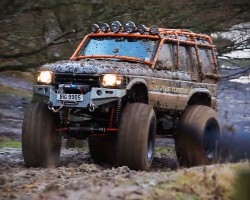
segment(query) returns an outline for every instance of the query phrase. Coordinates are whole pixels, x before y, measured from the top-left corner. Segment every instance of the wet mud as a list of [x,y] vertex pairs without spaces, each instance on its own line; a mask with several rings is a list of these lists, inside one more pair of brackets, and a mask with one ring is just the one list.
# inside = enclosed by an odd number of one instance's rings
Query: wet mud
[[[144,199],[151,196],[155,186],[162,183],[171,181],[171,177],[176,176],[175,171],[179,169],[175,154],[174,152],[164,153],[156,153],[151,170],[150,172],[137,172],[124,167],[115,168],[105,165],[95,165],[90,156],[87,147],[83,149],[68,149],[64,147],[62,148],[60,167],[47,169],[41,168],[26,168],[23,161],[21,149],[9,148],[0,149],[0,199],[98,199],[100,196],[103,199]],[[219,109],[218,114],[221,121],[223,132],[223,152],[226,156],[224,161],[237,162],[241,161],[250,157],[249,145],[250,141],[250,84],[245,84],[230,82],[228,78],[223,78],[219,86]],[[3,136],[19,141],[21,140],[21,133],[23,114],[25,108],[30,102],[32,91],[32,81],[24,77],[10,73],[5,74],[0,73],[0,137]],[[171,149],[174,149],[174,140],[157,140],[157,146],[162,147],[166,146]],[[224,77],[236,72],[225,68],[222,72]],[[203,168],[197,168],[199,172]]]

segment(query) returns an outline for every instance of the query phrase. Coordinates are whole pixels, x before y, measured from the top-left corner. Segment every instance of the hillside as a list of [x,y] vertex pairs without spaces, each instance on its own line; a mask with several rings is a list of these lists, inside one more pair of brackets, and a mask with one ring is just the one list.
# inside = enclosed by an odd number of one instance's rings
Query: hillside
[[[115,20],[119,20],[123,22],[131,20],[138,24],[142,23],[149,26],[155,24],[160,27],[173,28],[186,28],[198,32],[210,34],[214,32],[225,31],[236,24],[250,21],[250,2],[247,0],[196,0],[192,1],[184,0],[169,1],[153,0],[149,1],[141,0],[136,1],[128,0],[122,0],[118,2],[113,0],[93,0],[89,1],[85,0],[73,0],[69,1],[65,0],[60,1],[54,0],[38,0],[34,1],[26,0],[2,0],[0,10],[0,26],[1,30],[0,35],[0,71],[8,69],[20,69],[36,67],[43,63],[69,58],[85,34],[90,32],[90,25],[96,23],[111,22]],[[219,39],[215,41],[219,48],[220,53],[232,46],[231,42]]]

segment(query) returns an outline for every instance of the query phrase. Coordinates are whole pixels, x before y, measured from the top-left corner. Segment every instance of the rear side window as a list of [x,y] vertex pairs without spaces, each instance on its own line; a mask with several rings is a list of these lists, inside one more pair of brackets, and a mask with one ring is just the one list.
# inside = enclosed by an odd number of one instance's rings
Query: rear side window
[[199,48],[198,50],[200,58],[202,65],[202,72],[204,73],[208,72],[213,73],[214,67],[212,52],[212,50],[210,49],[205,49],[205,48],[203,49]]
[[188,46],[180,45],[180,70],[183,70],[188,71],[192,73],[197,74],[198,65],[198,61],[196,55],[195,47],[191,46]]

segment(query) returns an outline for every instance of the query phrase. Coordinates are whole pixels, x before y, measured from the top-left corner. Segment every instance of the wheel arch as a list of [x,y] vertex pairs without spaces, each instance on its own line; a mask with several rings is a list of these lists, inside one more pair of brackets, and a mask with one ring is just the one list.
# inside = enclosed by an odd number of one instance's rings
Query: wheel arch
[[191,94],[189,95],[189,99],[187,105],[187,106],[192,105],[203,105],[207,106],[212,107],[212,95],[210,91],[206,89],[198,89],[196,90],[197,89],[193,90]]
[[128,91],[128,96],[129,100],[133,102],[137,102],[148,103],[148,98],[149,100],[148,93],[148,86],[145,80],[141,79],[135,78],[128,84],[126,88]]

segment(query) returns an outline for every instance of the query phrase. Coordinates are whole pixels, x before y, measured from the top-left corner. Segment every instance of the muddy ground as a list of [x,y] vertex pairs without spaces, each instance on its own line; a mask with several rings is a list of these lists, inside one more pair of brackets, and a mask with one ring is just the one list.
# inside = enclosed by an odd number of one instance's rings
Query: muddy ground
[[[183,169],[179,168],[174,151],[174,144],[173,140],[169,140],[157,141],[157,152],[154,158],[152,169],[148,172],[138,172],[131,170],[126,167],[113,168],[105,165],[100,166],[93,163],[88,151],[87,147],[80,149],[68,149],[64,147],[62,150],[60,167],[56,168],[45,169],[39,168],[25,168],[20,148],[4,148],[0,149],[0,199],[188,199],[226,199],[233,195],[232,184],[235,179],[235,172],[240,169],[245,167],[249,167],[249,161],[242,162],[245,158],[249,158],[250,110],[250,84],[233,83],[228,80],[228,75],[237,74],[236,77],[241,75],[237,73],[243,69],[229,69],[222,69],[223,79],[220,84],[219,91],[219,116],[224,128],[224,133],[227,133],[225,142],[225,146],[233,146],[234,148],[230,153],[230,160],[241,163],[231,164],[213,165],[206,167],[198,167],[187,169]],[[21,131],[24,108],[30,103],[32,88],[32,73],[10,72],[0,73],[0,137],[7,137],[15,140],[20,141],[21,137]],[[167,150],[161,151],[164,146],[168,146]]]

